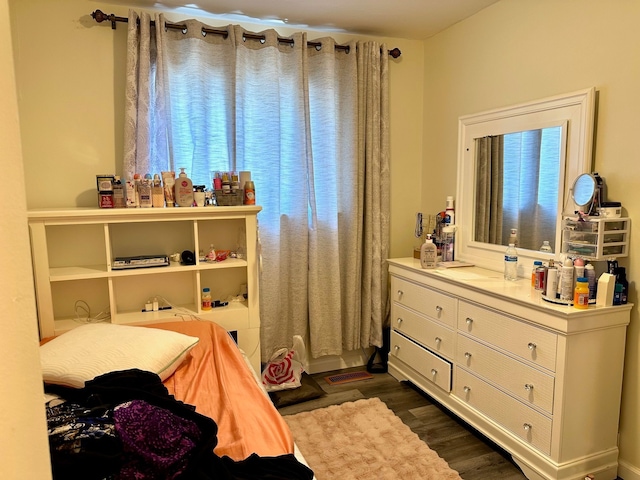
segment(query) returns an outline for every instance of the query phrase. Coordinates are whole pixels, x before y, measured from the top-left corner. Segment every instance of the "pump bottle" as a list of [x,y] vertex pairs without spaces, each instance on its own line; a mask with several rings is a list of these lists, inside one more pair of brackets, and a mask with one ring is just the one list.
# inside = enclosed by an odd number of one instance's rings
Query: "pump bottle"
[[437,247],[431,238],[431,234],[427,234],[427,237],[424,244],[423,243],[421,247],[420,258],[421,267],[425,269],[432,269],[436,267],[437,251]]

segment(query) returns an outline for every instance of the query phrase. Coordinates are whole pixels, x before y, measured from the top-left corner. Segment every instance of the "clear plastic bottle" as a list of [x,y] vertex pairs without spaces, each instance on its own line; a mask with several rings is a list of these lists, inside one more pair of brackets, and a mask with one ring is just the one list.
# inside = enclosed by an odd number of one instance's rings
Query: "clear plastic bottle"
[[553,251],[548,240],[545,240],[540,248],[541,253],[542,252],[553,253]]
[[504,260],[504,280],[515,281],[518,279],[517,270],[517,264],[518,260],[517,251],[514,244],[510,243],[505,253]]
[[509,239],[508,244],[514,244],[515,247],[518,247],[518,243],[517,228],[511,228],[510,231],[510,235]]

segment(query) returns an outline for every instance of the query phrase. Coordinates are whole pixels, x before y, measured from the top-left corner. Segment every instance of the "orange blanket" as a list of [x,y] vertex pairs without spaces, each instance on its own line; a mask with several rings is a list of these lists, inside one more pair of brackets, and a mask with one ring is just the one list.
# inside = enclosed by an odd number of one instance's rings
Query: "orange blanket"
[[292,435],[286,423],[257,383],[255,378],[233,340],[226,330],[214,323],[205,321],[187,321],[155,324],[148,326],[199,337],[200,341],[173,375],[164,381],[166,388],[179,400],[196,407],[196,411],[213,419],[218,425],[218,444],[214,451],[220,456],[228,456],[236,461],[244,459],[253,453],[263,456],[274,456],[294,452]]

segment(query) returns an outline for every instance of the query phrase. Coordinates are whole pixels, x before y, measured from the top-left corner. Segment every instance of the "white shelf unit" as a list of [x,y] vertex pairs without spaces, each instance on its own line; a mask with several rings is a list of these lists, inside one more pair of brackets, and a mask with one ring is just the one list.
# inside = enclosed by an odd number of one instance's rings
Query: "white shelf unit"
[[591,218],[585,221],[580,221],[575,217],[564,217],[563,221],[562,244],[562,252],[571,256],[575,256],[594,261],[628,256],[628,248],[630,228],[630,219],[625,217],[617,218]]
[[[82,301],[89,305],[92,317],[103,311],[109,311],[111,324],[137,325],[196,318],[216,322],[230,331],[237,332],[238,345],[248,356],[255,370],[260,372],[260,336],[257,219],[261,206],[233,206],[228,207],[154,208],[113,209],[81,208],[32,210],[28,212],[40,336],[44,338],[60,334],[81,324],[76,316],[76,301]],[[167,266],[119,270],[111,269],[115,257],[146,255],[168,255],[186,250],[195,252],[196,265],[171,264]],[[213,299],[224,301],[240,294],[242,285],[246,285],[247,299],[207,311],[201,309],[201,291],[205,286],[211,289]],[[218,250],[236,251],[239,246],[245,251],[244,258],[228,258],[222,262],[208,263],[199,261],[199,251],[207,252],[211,244]],[[163,299],[175,308],[151,312],[142,311],[147,300],[156,296],[163,305]]]

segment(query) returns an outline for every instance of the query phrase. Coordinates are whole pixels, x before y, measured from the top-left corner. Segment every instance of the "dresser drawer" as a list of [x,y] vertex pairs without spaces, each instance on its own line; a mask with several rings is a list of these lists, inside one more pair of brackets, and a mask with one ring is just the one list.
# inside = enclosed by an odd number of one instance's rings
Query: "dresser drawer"
[[489,343],[552,371],[556,370],[557,335],[532,325],[467,302],[459,301],[458,330]]
[[392,276],[391,281],[391,299],[399,304],[414,310],[448,325],[455,328],[457,315],[457,299],[426,287],[418,285],[402,279]]
[[555,381],[554,377],[488,347],[464,335],[458,335],[456,350],[455,363],[481,376],[517,397],[526,404],[531,404],[551,414],[553,407],[554,385]]
[[463,369],[458,367],[455,376],[454,394],[461,400],[490,418],[529,444],[549,456],[550,453],[552,420],[510,396],[504,393]]
[[391,325],[395,330],[408,336],[437,353],[452,359],[454,354],[454,331],[442,325],[400,305],[394,303],[392,307]]
[[452,367],[451,363],[441,358],[395,331],[391,331],[391,344],[390,355],[400,360],[408,365],[419,373],[428,380],[432,382],[447,392],[451,392],[451,377]]

